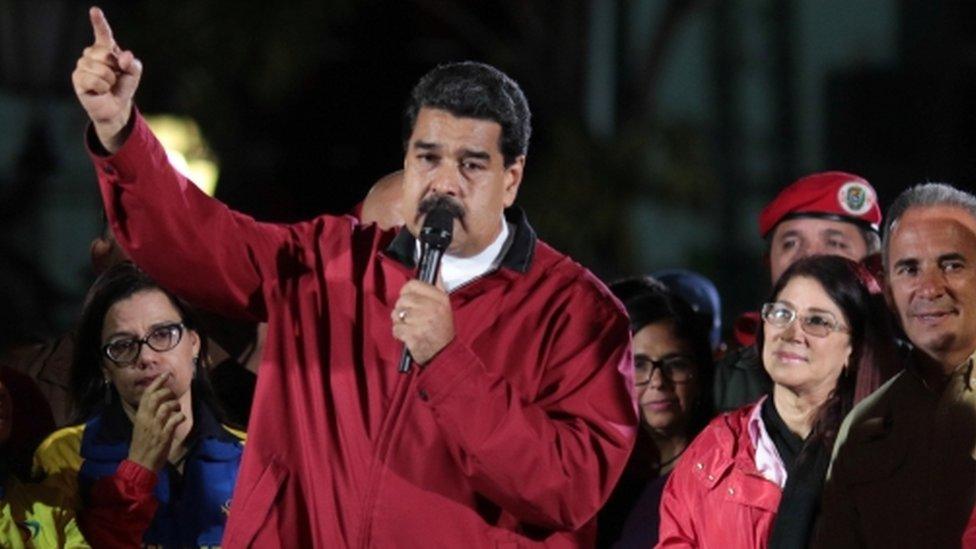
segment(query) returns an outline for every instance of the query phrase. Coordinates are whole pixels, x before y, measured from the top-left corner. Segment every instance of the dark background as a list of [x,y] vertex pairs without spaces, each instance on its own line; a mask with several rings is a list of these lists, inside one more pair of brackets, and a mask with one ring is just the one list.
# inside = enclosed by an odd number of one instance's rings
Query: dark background
[[[904,187],[923,180],[946,180],[968,188],[974,171],[976,136],[976,3],[939,1],[647,0],[444,2],[431,0],[250,2],[103,1],[118,42],[141,58],[146,68],[136,102],[143,111],[195,118],[221,165],[217,198],[262,220],[289,221],[350,210],[378,178],[402,165],[400,114],[411,85],[436,63],[469,58],[495,64],[522,84],[533,110],[534,133],[520,203],[541,236],[606,279],[671,267],[694,268],[716,281],[725,301],[726,320],[761,301],[768,286],[755,220],[760,208],[783,186],[805,173],[835,168],[859,173],[875,184],[884,206]],[[70,89],[70,73],[82,48],[92,42],[86,2],[0,0],[0,328],[3,343],[50,337],[71,325],[91,276],[87,243],[100,231],[97,186],[81,140],[85,119]]]

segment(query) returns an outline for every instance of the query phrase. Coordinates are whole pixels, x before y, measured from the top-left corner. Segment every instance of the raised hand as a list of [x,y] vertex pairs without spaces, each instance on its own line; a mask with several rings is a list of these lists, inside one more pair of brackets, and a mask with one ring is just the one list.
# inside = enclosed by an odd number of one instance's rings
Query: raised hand
[[172,375],[165,373],[155,379],[148,385],[141,398],[133,423],[133,434],[128,459],[156,472],[162,469],[168,458],[174,441],[176,429],[186,418],[175,395],[165,384]]
[[94,44],[83,51],[72,74],[72,82],[76,95],[92,121],[97,135],[103,146],[111,153],[116,152],[125,139],[124,131],[131,115],[134,95],[142,73],[142,64],[130,51],[122,50],[115,41],[110,27],[102,11],[95,6],[88,11],[94,34]]

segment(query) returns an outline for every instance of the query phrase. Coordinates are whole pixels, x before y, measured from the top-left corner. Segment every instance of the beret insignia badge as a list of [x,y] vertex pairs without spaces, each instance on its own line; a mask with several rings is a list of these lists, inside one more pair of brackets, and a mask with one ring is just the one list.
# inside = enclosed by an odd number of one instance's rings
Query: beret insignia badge
[[872,206],[874,202],[874,198],[873,194],[867,187],[860,183],[856,182],[848,182],[842,186],[838,192],[838,201],[843,210],[849,214],[855,216],[859,216],[867,212]]

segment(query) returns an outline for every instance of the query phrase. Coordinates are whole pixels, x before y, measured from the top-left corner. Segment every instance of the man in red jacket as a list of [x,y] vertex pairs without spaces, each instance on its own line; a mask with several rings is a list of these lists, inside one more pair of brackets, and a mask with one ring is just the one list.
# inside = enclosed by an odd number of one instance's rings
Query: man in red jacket
[[[132,102],[143,67],[133,54],[118,47],[100,9],[91,10],[96,43],[85,50],[72,77],[76,93],[92,122],[88,140],[112,229],[131,257],[152,276],[192,302],[228,314],[270,323],[251,416],[248,441],[224,536],[226,547],[484,547],[517,546],[576,547],[593,543],[594,516],[612,488],[630,452],[636,425],[627,319],[619,305],[589,272],[537,239],[521,211],[512,206],[522,179],[530,131],[528,106],[518,85],[495,68],[473,62],[436,67],[414,88],[406,116],[401,230],[385,230],[344,217],[325,216],[290,226],[259,223],[203,195],[172,167]],[[417,255],[416,237],[431,203],[446,203],[459,213],[438,286],[413,280]],[[404,345],[419,366],[406,375],[396,369]]]

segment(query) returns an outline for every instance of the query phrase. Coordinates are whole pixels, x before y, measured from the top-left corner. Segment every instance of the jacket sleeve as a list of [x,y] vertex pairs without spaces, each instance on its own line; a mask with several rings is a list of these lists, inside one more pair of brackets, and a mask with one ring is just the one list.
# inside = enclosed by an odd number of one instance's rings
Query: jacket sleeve
[[678,463],[666,482],[661,500],[660,511],[660,524],[657,548],[669,548],[698,547],[698,540],[694,518],[694,512],[700,506],[695,502],[690,501],[699,488],[691,470],[692,465],[695,461],[693,454],[684,456]]
[[505,378],[488,372],[479,357],[457,337],[427,364],[419,378],[420,399],[429,407],[455,459],[476,490],[522,522],[553,530],[575,530],[587,523],[604,504],[624,466],[635,440],[637,417],[632,392],[632,368],[628,324],[622,312],[606,303],[591,304],[597,299],[591,294],[575,304],[573,312],[563,315],[566,324],[547,334],[526,333],[525,337],[550,337],[554,356],[545,364],[526,363],[524,367],[544,369],[541,396],[531,397],[520,394]]
[[114,475],[101,478],[93,484],[87,503],[79,512],[79,523],[85,536],[94,547],[140,547],[145,532],[150,525],[159,504],[153,494],[157,476],[154,472],[128,460],[123,460]]
[[976,509],[975,507],[963,534],[962,545],[962,549],[976,549]]
[[40,444],[35,452],[32,472],[32,476],[43,479],[43,484],[54,488],[64,495],[66,506],[76,510],[80,508],[81,504],[78,494],[78,486],[77,475],[82,463],[80,452],[81,441],[84,425],[78,425],[61,429],[52,434]]
[[291,225],[261,223],[248,216],[233,211],[218,201],[209,197],[172,167],[165,152],[138,111],[133,110],[131,134],[115,155],[105,156],[98,153],[103,150],[90,127],[87,138],[90,154],[97,173],[104,206],[115,238],[137,264],[162,284],[197,306],[253,321],[265,321],[267,316],[262,289],[265,281],[307,271],[314,260],[308,240],[354,225],[353,218],[323,217],[317,220]]

